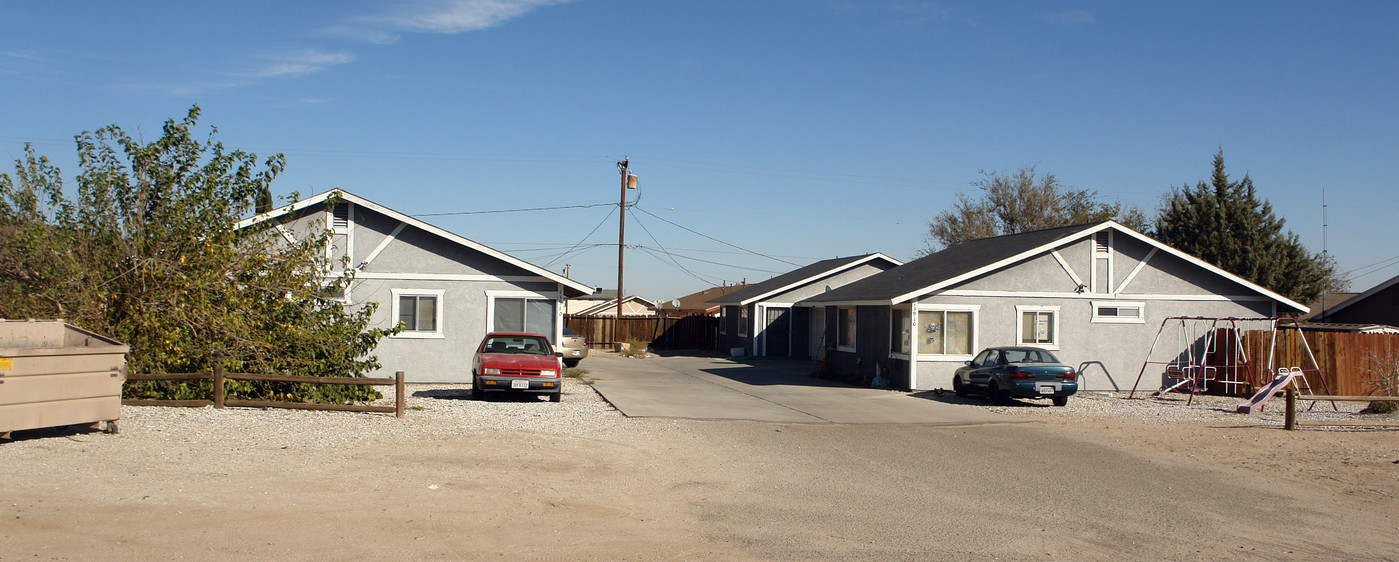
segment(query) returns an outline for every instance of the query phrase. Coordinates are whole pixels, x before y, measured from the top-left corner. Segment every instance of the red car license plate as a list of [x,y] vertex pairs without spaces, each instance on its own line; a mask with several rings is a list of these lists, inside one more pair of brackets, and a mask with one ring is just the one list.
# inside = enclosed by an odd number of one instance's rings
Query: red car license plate
[[511,383],[511,389],[529,389],[529,381],[523,380],[513,380]]

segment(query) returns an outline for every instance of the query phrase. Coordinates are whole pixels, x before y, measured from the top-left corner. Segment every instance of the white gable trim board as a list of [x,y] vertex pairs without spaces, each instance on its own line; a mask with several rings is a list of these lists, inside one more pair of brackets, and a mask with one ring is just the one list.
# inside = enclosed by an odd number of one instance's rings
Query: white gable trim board
[[[1153,247],[1243,286],[1262,295],[1268,300],[1282,303],[1302,312],[1308,311],[1307,307],[1192,256],[1163,244],[1151,238],[1133,231],[1113,221],[1107,221],[1102,224],[1085,230],[1075,235],[1057,240],[963,274],[899,296],[891,299],[893,304],[905,302],[918,296],[932,293],[944,288],[953,286],[988,273],[1006,268],[1036,256],[1052,252],[1061,247],[1108,229],[1131,236]],[[1094,273],[1090,274],[1090,291],[1094,291],[1092,282],[1096,281],[1097,253],[1095,248],[1093,259]],[[1108,261],[1114,253],[1109,246]],[[1063,259],[1060,255],[1055,259]]]
[[809,284],[821,279],[833,276],[878,259],[884,260],[897,266],[903,263],[883,254],[877,252],[847,264],[821,272],[807,278],[795,281],[784,286],[778,287],[765,293],[751,297],[740,302],[744,306],[761,301],[773,295],[777,295]]
[[323,203],[333,195],[338,195],[342,201],[366,208],[477,251],[520,268],[527,270],[586,294],[591,293],[593,288],[586,284],[573,280],[466,238],[410,216],[341,190],[331,190],[311,197],[238,222],[235,227],[239,229],[273,219]]
[[[525,324],[559,341],[563,325],[562,297],[593,292],[591,287],[343,191],[339,208],[316,208],[335,192],[328,192],[237,223],[240,228],[300,212],[293,220],[274,222],[274,233],[293,241],[308,228],[329,228],[334,238],[327,254],[338,259],[342,249],[349,258],[353,280],[342,296],[350,307],[378,303],[371,326],[388,329],[403,319],[412,321],[416,328],[382,339],[374,352],[383,367],[374,375],[403,370],[411,382],[465,382],[470,380],[470,359],[481,338],[494,328],[505,305],[503,299],[521,299],[507,306],[521,317],[506,324]],[[511,275],[481,273],[496,270],[510,271]],[[419,229],[410,237],[405,233],[409,227]],[[334,271],[326,271],[327,279],[338,277]]]

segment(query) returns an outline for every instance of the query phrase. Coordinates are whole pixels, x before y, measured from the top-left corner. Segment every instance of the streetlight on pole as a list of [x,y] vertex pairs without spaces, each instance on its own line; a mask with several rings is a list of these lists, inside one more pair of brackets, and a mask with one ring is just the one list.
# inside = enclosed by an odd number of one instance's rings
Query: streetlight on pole
[[622,343],[621,334],[621,325],[623,317],[623,310],[622,306],[624,297],[623,280],[625,218],[626,210],[626,189],[636,189],[637,177],[628,171],[629,162],[626,156],[622,161],[616,164],[621,175],[619,228],[618,259],[618,271],[616,317],[614,322],[613,339],[615,348],[620,352]]

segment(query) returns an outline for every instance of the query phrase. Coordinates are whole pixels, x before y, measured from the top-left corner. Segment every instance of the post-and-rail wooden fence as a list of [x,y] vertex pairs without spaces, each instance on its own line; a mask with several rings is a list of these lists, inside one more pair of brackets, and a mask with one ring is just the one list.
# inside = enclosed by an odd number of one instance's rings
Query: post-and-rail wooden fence
[[1285,391],[1286,397],[1284,429],[1293,430],[1300,426],[1350,426],[1373,427],[1399,427],[1399,422],[1385,421],[1303,421],[1297,419],[1297,400],[1322,401],[1374,402],[1378,401],[1391,402],[1399,402],[1399,397],[1387,396],[1356,396],[1300,395],[1295,388],[1289,386]]
[[[307,410],[392,413],[400,419],[404,416],[405,404],[404,372],[398,371],[394,378],[344,377],[317,377],[286,375],[243,373],[225,373],[222,366],[216,364],[211,372],[154,374],[128,374],[128,381],[157,381],[212,380],[214,396],[212,400],[179,400],[123,399],[122,405],[146,406],[204,407],[211,405],[216,408],[237,407],[302,409]],[[366,385],[379,386],[395,385],[395,406],[383,406],[340,404],[322,404],[272,401],[226,400],[225,379],[234,380],[312,384]]]

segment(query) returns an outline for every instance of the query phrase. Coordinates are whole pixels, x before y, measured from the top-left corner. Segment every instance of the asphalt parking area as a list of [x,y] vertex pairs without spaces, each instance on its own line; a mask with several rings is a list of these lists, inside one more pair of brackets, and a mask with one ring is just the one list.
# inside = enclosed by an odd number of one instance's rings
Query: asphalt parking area
[[809,423],[879,424],[884,423],[953,425],[1020,422],[1018,418],[992,413],[974,405],[945,402],[912,395],[908,392],[857,387],[810,377],[812,362],[770,359],[739,361],[713,357],[669,356],[631,359],[608,353],[595,353],[580,364],[598,392],[626,416]]

